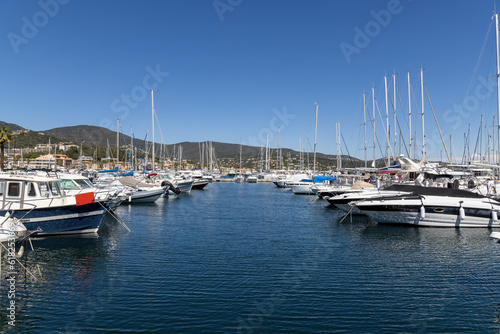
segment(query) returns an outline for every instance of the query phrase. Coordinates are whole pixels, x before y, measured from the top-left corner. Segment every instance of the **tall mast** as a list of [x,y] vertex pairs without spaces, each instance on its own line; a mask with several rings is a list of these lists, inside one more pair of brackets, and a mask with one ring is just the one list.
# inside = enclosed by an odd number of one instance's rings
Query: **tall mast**
[[483,154],[482,147],[482,139],[483,135],[482,131],[483,127],[483,115],[481,115],[480,130],[480,145],[479,158],[481,163],[483,159],[482,158],[482,152]]
[[133,141],[133,135],[132,126],[130,127],[131,133],[131,144],[130,142],[131,148],[131,153],[132,157],[131,162],[132,164],[131,169],[134,170],[135,170],[134,160],[135,162],[136,160],[135,153],[135,149]]
[[497,104],[498,124],[497,128],[498,132],[498,148],[497,153],[500,152],[500,57],[500,45],[499,28],[499,24],[498,13],[494,13],[496,29],[495,32],[497,33],[495,34],[496,38],[496,65],[497,75],[496,73],[497,79]]
[[386,148],[387,159],[387,163],[388,167],[390,165],[389,154],[390,147],[389,136],[390,138],[389,129],[389,122],[388,103],[388,95],[387,80],[387,76],[384,76],[385,93],[385,97],[386,117],[386,139],[387,143]]
[[154,172],[155,168],[155,148],[154,139],[155,141],[154,126],[155,115],[154,104],[153,93],[153,89],[151,89],[152,110],[152,137],[151,141],[152,145],[152,169]]
[[423,77],[423,70],[424,69],[420,68],[421,80],[421,107],[422,113],[421,111],[422,129],[422,160],[425,161],[426,155],[425,137],[424,116],[424,104]]
[[239,173],[241,176],[242,172],[242,146],[240,143],[240,160]]
[[393,74],[393,101],[394,121],[394,125],[393,129],[394,135],[394,160],[396,159],[397,145],[397,131],[398,127],[397,126],[396,107],[397,103],[396,94],[396,76],[397,75]]
[[410,74],[411,73],[407,72],[408,82],[408,96],[409,116],[409,153],[408,151],[409,157],[407,158],[411,159],[412,153],[412,136],[411,117],[411,93],[410,78]]
[[314,175],[316,171],[316,154],[317,136],[317,127],[318,111],[318,107],[319,107],[316,103],[315,108],[315,133],[314,144],[313,169]]
[[117,138],[116,145],[117,149],[116,158],[116,166],[118,166],[119,162],[119,119],[117,119],[117,135],[116,140]]
[[269,166],[270,168],[269,163],[269,134],[267,134],[266,139],[266,165],[265,163],[266,169],[266,173],[270,172],[269,171]]
[[372,87],[372,99],[373,117],[372,121],[373,125],[373,166],[371,167],[376,167],[376,142],[375,123],[375,102],[374,91],[374,87]]
[[496,163],[495,148],[495,130],[494,132],[495,124],[495,116],[493,116],[492,137],[493,137],[492,140],[492,160],[495,164]]
[[336,123],[337,141],[337,168],[338,172],[342,167],[341,160],[341,137],[340,126],[340,122],[338,122]]
[[470,131],[471,127],[470,123],[469,123],[467,135],[467,161],[469,162],[471,161],[470,150]]
[[364,147],[365,165],[365,170],[367,167],[367,146],[366,119],[366,97],[364,92],[363,95],[363,116],[364,134]]
[[302,147],[301,138],[299,138],[299,170],[302,171],[303,169],[303,156]]
[[278,128],[277,145],[277,158],[276,169],[281,169],[281,164],[280,166],[281,161],[280,154],[280,142],[279,144],[280,136],[280,127]]

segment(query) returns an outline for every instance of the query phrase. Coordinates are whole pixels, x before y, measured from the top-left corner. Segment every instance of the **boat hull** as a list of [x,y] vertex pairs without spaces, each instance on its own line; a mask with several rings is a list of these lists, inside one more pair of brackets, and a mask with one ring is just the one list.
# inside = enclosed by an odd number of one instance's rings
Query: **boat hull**
[[[12,214],[13,217],[18,218],[28,231],[33,232],[37,231],[35,235],[47,235],[85,233],[93,233],[97,232],[106,213],[106,209],[98,201],[83,205],[73,205],[43,208],[37,208],[29,212],[29,209],[16,209]],[[7,210],[0,210],[0,215],[4,215]]]
[[311,188],[312,183],[309,183],[305,184],[290,184],[289,186],[291,190],[292,190],[294,194],[305,195],[313,195],[315,194],[313,190]]
[[187,181],[189,180],[183,180],[181,181],[177,181],[176,186],[180,191],[182,193],[189,193],[191,190],[193,186],[193,180]]
[[157,200],[164,194],[165,190],[163,189],[154,189],[152,190],[139,190],[134,192],[127,198],[122,202],[126,203],[153,203]]
[[408,199],[402,206],[401,201],[391,201],[391,200],[372,202],[368,200],[357,204],[358,209],[378,223],[387,224],[403,224],[417,226],[440,227],[496,227],[500,226],[500,220],[493,218],[498,215],[500,205],[485,199],[480,199],[470,200],[462,205],[458,199],[453,202],[447,200],[443,201],[437,197],[428,197],[424,199]]
[[207,180],[194,180],[193,184],[191,189],[196,190],[201,190],[205,188],[208,185],[209,181]]

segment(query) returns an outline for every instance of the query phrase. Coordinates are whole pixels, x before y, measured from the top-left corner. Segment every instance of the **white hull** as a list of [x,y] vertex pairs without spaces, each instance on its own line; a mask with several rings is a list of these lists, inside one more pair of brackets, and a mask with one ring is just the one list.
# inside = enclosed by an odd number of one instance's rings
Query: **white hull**
[[378,223],[395,224],[404,224],[416,226],[443,227],[500,227],[500,222],[498,216],[500,208],[500,203],[494,200],[485,197],[473,198],[424,195],[418,196],[412,195],[402,196],[383,199],[365,200],[355,204],[360,210]]
[[190,193],[191,190],[193,186],[193,180],[176,180],[176,184],[175,185],[181,192],[182,193]]
[[127,203],[153,203],[159,198],[163,195],[165,190],[162,188],[158,189],[148,190],[141,190],[135,191],[123,202]]
[[355,214],[362,215],[364,214],[359,208],[350,206],[349,204],[335,204],[335,208],[336,207],[346,213],[350,213]]
[[247,178],[247,183],[258,183],[258,178],[254,176],[251,176]]
[[291,190],[292,190],[294,194],[313,195],[315,194],[313,190],[311,188],[312,182],[308,183],[300,183],[290,184],[289,186]]

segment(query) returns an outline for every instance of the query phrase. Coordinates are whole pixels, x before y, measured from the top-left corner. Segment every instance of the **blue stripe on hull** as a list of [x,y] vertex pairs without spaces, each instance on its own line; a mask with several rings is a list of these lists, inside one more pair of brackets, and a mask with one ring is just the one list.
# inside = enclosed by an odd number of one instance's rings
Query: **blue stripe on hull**
[[[32,211],[21,221],[29,231],[34,231],[41,229],[38,235],[57,234],[84,233],[96,232],[99,228],[105,215],[106,211],[98,202],[88,204],[79,206],[75,205],[51,208],[39,208]],[[13,212],[13,216],[20,219],[30,210],[24,210],[18,209]],[[0,210],[0,215],[5,214],[6,210]]]

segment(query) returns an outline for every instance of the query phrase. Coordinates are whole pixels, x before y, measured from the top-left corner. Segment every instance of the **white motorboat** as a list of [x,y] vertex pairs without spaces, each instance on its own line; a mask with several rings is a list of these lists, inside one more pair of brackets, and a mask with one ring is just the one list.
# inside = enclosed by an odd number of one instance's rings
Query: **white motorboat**
[[408,191],[402,191],[400,185],[393,185],[383,189],[379,189],[372,186],[371,188],[358,188],[354,186],[341,192],[336,195],[328,197],[329,196],[324,197],[330,204],[347,213],[360,214],[364,214],[361,210],[355,206],[350,205],[351,202],[356,202],[372,198],[378,198],[386,196],[396,196],[411,193]]
[[307,195],[313,195],[315,194],[313,190],[312,190],[310,186],[314,184],[312,180],[310,180],[304,179],[297,182],[293,182],[287,183],[287,186],[292,190],[294,194]]
[[258,177],[254,175],[249,175],[251,176],[248,176],[246,180],[247,180],[247,183],[258,183]]
[[351,203],[378,223],[397,224],[404,224],[416,226],[451,227],[496,227],[500,226],[498,215],[500,208],[500,202],[489,197],[465,190],[457,189],[413,186],[404,186],[410,193],[405,195],[378,197]]
[[310,175],[306,174],[295,174],[285,178],[281,178],[273,182],[278,188],[288,188],[290,183],[293,183],[298,182],[303,179],[310,177]]
[[202,178],[198,179],[193,179],[193,184],[191,189],[201,190],[205,188],[208,185],[209,181],[209,180]]
[[0,174],[0,191],[3,195],[0,199],[0,216],[12,211],[12,217],[18,219],[31,232],[35,232],[39,235],[48,234],[93,233],[97,232],[106,213],[105,203],[95,199],[94,192],[82,193],[74,195],[64,194],[61,190],[57,179],[35,175],[19,174]]
[[153,203],[163,195],[166,191],[167,187],[165,186],[157,186],[153,184],[146,183],[140,180],[138,180],[130,176],[126,176],[118,179],[110,184],[114,185],[118,185],[120,184],[124,186],[129,187],[130,192],[129,196],[124,199],[123,203]]

